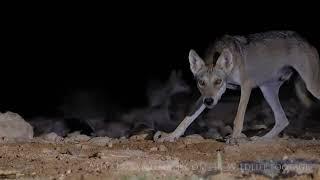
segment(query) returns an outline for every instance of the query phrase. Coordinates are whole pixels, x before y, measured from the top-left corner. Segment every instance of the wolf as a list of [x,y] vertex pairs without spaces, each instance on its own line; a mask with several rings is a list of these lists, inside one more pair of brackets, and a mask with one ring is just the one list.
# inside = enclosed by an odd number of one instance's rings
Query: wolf
[[[240,100],[235,118],[233,124],[233,130],[230,140],[236,140],[242,137],[242,132],[245,115],[246,110],[252,89],[259,88],[273,112],[275,123],[274,127],[267,133],[263,136],[258,138],[267,139],[274,138],[288,126],[289,122],[279,100],[279,90],[283,83],[291,78],[295,71],[302,79],[307,90],[316,98],[320,100],[320,66],[319,57],[317,49],[295,31],[279,31],[269,31],[245,35],[226,35],[215,41],[212,46],[208,48],[203,60],[192,48],[189,52],[189,60],[190,68],[196,80],[197,86],[201,94],[201,96],[198,102],[202,103],[209,109],[213,108],[218,102],[227,89],[238,89],[241,91]],[[182,133],[176,133],[159,138],[160,141],[171,141],[179,137],[174,136]]]

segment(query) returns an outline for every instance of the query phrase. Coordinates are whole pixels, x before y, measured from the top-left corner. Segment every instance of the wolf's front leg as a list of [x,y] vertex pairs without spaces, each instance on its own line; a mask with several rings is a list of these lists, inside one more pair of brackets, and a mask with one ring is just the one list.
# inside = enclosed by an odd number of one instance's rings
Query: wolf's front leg
[[201,104],[200,108],[194,113],[190,116],[186,116],[185,118],[179,125],[172,133],[166,133],[158,131],[154,136],[154,141],[158,142],[162,142],[166,141],[173,142],[176,140],[185,133],[186,130],[189,126],[202,112],[205,108],[206,108],[204,104]]
[[246,110],[249,100],[252,88],[248,85],[243,85],[241,88],[241,96],[237,112],[236,117],[234,121],[233,133],[232,134],[231,139],[229,139],[228,143],[233,143],[237,142],[239,138],[242,138],[242,134],[241,134],[243,127],[244,118]]

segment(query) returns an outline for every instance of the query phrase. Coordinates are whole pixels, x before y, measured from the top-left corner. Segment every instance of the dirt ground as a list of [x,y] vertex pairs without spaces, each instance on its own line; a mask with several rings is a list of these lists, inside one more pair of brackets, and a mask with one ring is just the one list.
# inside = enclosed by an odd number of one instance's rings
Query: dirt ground
[[235,145],[230,145],[210,139],[206,139],[196,136],[182,138],[173,143],[156,143],[151,140],[140,140],[139,137],[127,139],[114,139],[99,137],[93,139],[84,135],[78,135],[72,138],[46,137],[38,137],[27,141],[2,139],[0,151],[0,178],[15,179],[260,179],[279,178],[302,179],[320,179],[320,140],[305,140],[280,138],[270,141],[250,141]]

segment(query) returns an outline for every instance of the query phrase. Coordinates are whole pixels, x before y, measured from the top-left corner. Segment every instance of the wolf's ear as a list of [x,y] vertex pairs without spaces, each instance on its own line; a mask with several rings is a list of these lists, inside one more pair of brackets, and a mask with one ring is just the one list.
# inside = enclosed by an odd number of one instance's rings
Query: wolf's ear
[[218,59],[216,64],[216,68],[222,69],[226,74],[229,74],[232,70],[234,66],[233,57],[233,56],[230,50],[228,49],[224,49]]
[[193,74],[196,75],[199,71],[199,70],[205,66],[205,63],[204,62],[195,51],[191,49],[189,53],[189,58],[190,68]]

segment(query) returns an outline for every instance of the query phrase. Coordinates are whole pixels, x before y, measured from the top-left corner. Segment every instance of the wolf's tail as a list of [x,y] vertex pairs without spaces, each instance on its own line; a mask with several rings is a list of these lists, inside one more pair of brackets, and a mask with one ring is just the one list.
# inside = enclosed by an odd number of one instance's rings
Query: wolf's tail
[[304,82],[300,76],[297,76],[294,82],[295,91],[296,95],[300,101],[304,106],[308,108],[312,107],[312,106],[315,102],[312,97],[311,93],[308,91]]

